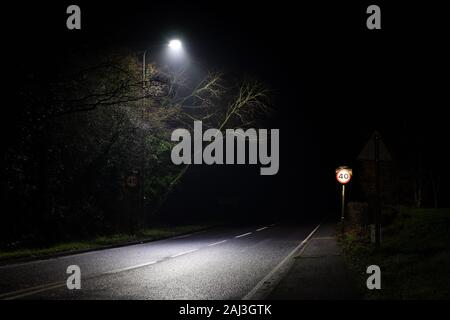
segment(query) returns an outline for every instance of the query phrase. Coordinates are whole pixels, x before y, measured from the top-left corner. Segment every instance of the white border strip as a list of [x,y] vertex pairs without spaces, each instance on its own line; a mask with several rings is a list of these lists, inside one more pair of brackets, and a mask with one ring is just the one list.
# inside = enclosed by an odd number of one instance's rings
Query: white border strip
[[305,239],[288,254],[276,267],[259,282],[258,283],[253,289],[242,298],[242,300],[251,300],[252,298],[257,292],[275,273],[294,255],[302,246],[308,242],[308,241],[319,228],[320,224],[308,235],[309,236]]

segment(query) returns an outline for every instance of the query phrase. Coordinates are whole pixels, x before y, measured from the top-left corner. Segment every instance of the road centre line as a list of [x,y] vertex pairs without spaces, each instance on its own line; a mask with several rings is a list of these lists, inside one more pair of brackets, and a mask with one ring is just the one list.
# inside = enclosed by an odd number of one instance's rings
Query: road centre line
[[207,245],[209,247],[213,246],[227,242],[227,240],[223,240],[218,242],[217,242]]
[[113,274],[121,272],[135,269],[147,266],[154,264],[155,264],[160,261],[152,261],[150,262],[141,264],[128,267],[118,269],[106,272],[103,274]]
[[170,256],[170,258],[174,258],[180,256],[194,252],[200,250],[198,249],[192,249],[194,250],[190,250],[182,252],[181,253]]
[[248,233],[243,234],[233,237],[235,238],[239,238],[247,236],[251,234],[252,234],[252,232],[248,232]]

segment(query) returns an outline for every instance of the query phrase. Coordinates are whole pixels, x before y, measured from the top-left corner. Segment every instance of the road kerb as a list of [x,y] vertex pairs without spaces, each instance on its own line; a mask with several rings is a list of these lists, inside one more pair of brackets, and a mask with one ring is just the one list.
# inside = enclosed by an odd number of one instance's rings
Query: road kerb
[[300,250],[303,249],[310,239],[320,227],[320,223],[312,232],[283,259],[277,266],[273,269],[248,293],[241,300],[260,300],[264,299],[281,279],[283,274],[288,270],[289,262],[293,263],[291,258]]

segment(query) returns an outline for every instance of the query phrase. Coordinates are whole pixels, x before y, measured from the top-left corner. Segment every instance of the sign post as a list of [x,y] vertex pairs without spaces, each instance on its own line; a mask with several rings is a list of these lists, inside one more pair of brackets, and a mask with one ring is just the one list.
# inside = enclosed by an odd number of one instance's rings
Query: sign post
[[138,170],[133,170],[126,174],[123,178],[124,194],[125,198],[124,199],[128,212],[127,213],[127,221],[129,229],[130,234],[135,234],[136,223],[139,211],[139,202],[138,204],[139,196],[139,188],[141,181]]
[[343,221],[345,216],[345,185],[349,182],[350,182],[352,175],[352,169],[349,168],[345,166],[342,166],[336,169],[336,178],[338,182],[342,185],[341,216],[341,221]]
[[342,195],[341,212],[341,221],[345,220],[344,219],[344,215],[345,201],[345,184],[342,184]]

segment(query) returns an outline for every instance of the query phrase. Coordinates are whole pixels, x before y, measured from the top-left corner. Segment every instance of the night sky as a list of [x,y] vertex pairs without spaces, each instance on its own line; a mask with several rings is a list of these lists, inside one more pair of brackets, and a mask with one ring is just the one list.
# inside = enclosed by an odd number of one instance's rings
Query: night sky
[[[162,43],[175,35],[183,40],[191,56],[208,68],[223,70],[241,76],[257,77],[272,87],[277,116],[272,119],[271,128],[281,128],[280,172],[276,177],[259,177],[259,167],[229,168],[195,168],[185,180],[183,210],[198,210],[198,198],[212,192],[239,198],[241,211],[251,214],[285,211],[293,215],[311,213],[332,209],[338,205],[338,192],[333,169],[342,164],[353,165],[358,153],[374,130],[379,130],[388,146],[407,145],[405,133],[412,129],[421,131],[435,163],[448,163],[447,115],[448,64],[444,20],[436,15],[445,10],[436,9],[432,18],[429,10],[419,6],[382,4],[382,30],[368,31],[365,25],[365,8],[371,3],[351,4],[310,2],[212,1],[149,1],[143,2],[57,1],[39,2],[31,4],[16,3],[2,8],[3,52],[5,56],[3,77],[8,79],[7,88],[10,96],[20,84],[22,76],[31,68],[51,76],[69,55],[98,49],[127,47],[137,52]],[[82,31],[68,31],[65,26],[65,8],[73,2],[81,6],[82,14]],[[6,114],[2,119],[4,131],[14,130],[14,119],[20,111],[13,98],[8,105],[3,104]],[[202,203],[202,210],[217,204],[214,199]],[[443,172],[443,177],[449,177],[448,172]]]

